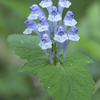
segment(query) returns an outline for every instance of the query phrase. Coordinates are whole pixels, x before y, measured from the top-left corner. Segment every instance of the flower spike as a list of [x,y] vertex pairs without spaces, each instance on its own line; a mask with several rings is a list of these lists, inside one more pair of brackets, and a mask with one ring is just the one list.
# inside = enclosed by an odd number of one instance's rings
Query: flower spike
[[[23,33],[26,34],[31,34],[33,30],[40,38],[41,40],[39,44],[38,44],[41,48],[41,49],[45,51],[46,56],[49,56],[50,64],[52,64],[56,65],[58,61],[63,63],[65,60],[66,53],[68,45],[70,41],[78,41],[80,38],[77,33],[78,33],[78,29],[75,25],[77,24],[77,22],[74,18],[74,15],[72,11],[68,11],[65,16],[62,22],[62,13],[64,8],[69,8],[71,4],[72,3],[67,0],[59,0],[58,5],[58,10],[57,12],[57,7],[53,6],[52,0],[42,0],[39,5],[43,8],[46,8],[48,10],[49,14],[48,19],[46,17],[43,11],[39,6],[35,4],[30,7],[31,13],[28,17],[28,20],[24,23],[28,26]],[[68,31],[67,33],[66,30],[68,26],[71,27]],[[63,49],[63,54],[62,54],[60,54],[60,49]],[[37,23],[33,20],[38,19],[39,19],[39,22]],[[57,26],[58,20],[59,22],[59,26]],[[63,55],[63,60],[62,58],[61,60],[62,56]],[[58,32],[57,30],[58,28]],[[59,57],[60,59],[58,59]]]

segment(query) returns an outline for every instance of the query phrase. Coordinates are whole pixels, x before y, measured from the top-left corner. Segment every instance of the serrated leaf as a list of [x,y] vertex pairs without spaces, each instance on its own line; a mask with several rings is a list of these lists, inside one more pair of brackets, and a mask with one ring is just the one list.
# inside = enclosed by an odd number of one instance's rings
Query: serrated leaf
[[27,63],[23,64],[25,65],[23,66],[18,70],[20,71],[24,71],[24,70],[35,75],[37,75],[37,74],[40,70],[42,68],[48,65],[49,62],[47,58],[46,59],[44,55],[44,58],[39,57],[41,58],[36,58],[32,60]]
[[38,45],[38,44],[40,40],[38,36],[26,35],[18,35],[14,34],[16,35],[10,35],[8,39],[9,44],[13,50],[14,50],[16,55],[20,56],[21,59],[26,59],[29,61],[25,64],[18,70],[21,71],[27,71],[34,74],[37,74],[41,68],[45,67],[49,62],[48,57],[46,57],[44,51],[42,50],[41,49]]
[[91,97],[93,93],[94,89],[94,81],[93,81],[91,76],[90,76],[86,70],[81,67],[72,66],[68,67],[59,67],[51,65],[50,66],[46,66],[46,67],[41,69],[41,70],[38,74],[40,77],[39,81],[42,83],[43,83],[44,88],[48,90],[50,94],[53,98],[55,100],[91,100]]
[[81,54],[73,53],[67,53],[66,56],[65,62],[61,64],[63,65],[61,66],[78,66],[83,67],[90,63],[93,63],[93,61],[88,57]]

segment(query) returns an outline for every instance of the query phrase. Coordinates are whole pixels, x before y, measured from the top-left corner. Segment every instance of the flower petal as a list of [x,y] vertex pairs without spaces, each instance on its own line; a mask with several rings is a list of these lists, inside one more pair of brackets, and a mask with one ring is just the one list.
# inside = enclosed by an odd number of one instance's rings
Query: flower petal
[[26,28],[24,32],[22,33],[25,34],[31,34],[33,30],[30,28]]
[[44,50],[52,48],[52,44],[50,43],[44,43],[41,41],[40,40],[39,46]]
[[64,23],[66,26],[75,26],[77,23],[78,22],[74,19],[70,20],[65,20]]
[[78,34],[74,34],[76,35],[68,35],[69,40],[75,41],[79,41],[80,38]]
[[48,1],[44,2],[46,1],[42,1],[38,4],[43,8],[46,8],[52,6],[53,4],[53,3],[49,1],[48,3]]
[[51,13],[48,18],[49,21],[56,22],[61,20],[62,18],[60,14],[58,14],[55,16],[54,17]]
[[71,2],[67,1],[60,2],[59,0],[59,5],[62,7],[69,8],[71,4]]
[[58,42],[63,43],[67,40],[68,40],[68,36],[65,34],[61,36],[59,35],[55,35],[54,40]]

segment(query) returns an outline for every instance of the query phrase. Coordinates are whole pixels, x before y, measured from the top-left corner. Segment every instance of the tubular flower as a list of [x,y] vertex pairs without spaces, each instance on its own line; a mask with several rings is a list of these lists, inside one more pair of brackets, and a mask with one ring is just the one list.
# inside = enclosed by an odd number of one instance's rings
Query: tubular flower
[[26,18],[30,19],[34,19],[32,20],[40,18],[41,16],[45,16],[44,12],[43,11],[38,5],[35,4],[31,6],[30,9],[32,11],[28,17]]
[[54,40],[60,43],[64,43],[67,39],[68,41],[68,37],[66,33],[65,34],[64,29],[61,25],[58,29],[58,31],[55,35]]
[[39,5],[43,8],[47,8],[48,12],[50,13],[51,12],[51,8],[53,5],[52,0],[42,0],[40,4]]
[[49,26],[49,25],[48,21],[45,16],[42,16],[39,20],[39,25],[38,23],[37,28],[39,32],[48,31],[49,29],[48,30]]
[[57,22],[61,20],[62,19],[61,15],[57,12],[57,9],[54,5],[52,8],[51,15],[50,13],[48,19],[49,21],[54,23],[54,33],[58,32],[57,31]]
[[[77,22],[74,18],[74,13],[73,15],[72,11],[68,11],[65,16],[62,24],[62,17],[63,9],[65,8],[69,8],[71,4],[72,3],[67,0],[59,0],[58,5],[58,12],[57,9],[55,6],[53,6],[52,0],[42,0],[39,5],[43,8],[47,8],[49,15],[47,19],[43,11],[39,6],[35,4],[30,7],[31,13],[27,18],[29,19],[25,21],[25,24],[28,26],[23,33],[26,34],[31,34],[33,30],[40,38],[40,40],[39,47],[43,50],[45,51],[46,56],[49,56],[50,64],[54,64],[56,65],[59,60],[62,64],[65,60],[66,53],[67,49],[67,47],[70,41],[78,41],[80,38],[77,33],[78,33],[78,29],[75,25],[77,24]],[[37,22],[33,21],[37,19],[39,19],[39,23],[35,23]],[[60,61],[59,58],[62,55],[63,55],[63,59]],[[60,53],[60,49],[63,49],[63,54],[61,54]],[[66,31],[67,27],[71,27],[68,31],[67,33]],[[59,23],[59,28],[57,25],[58,21]],[[48,50],[48,54],[47,52]]]
[[67,27],[70,26],[74,26],[78,23],[77,22],[74,18],[74,14],[70,11],[68,11],[65,16],[63,21],[64,31],[66,31]]

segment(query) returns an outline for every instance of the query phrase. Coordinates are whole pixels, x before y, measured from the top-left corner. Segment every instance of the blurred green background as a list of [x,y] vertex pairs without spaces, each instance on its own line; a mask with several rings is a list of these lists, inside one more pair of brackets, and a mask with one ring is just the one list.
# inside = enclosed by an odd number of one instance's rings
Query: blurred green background
[[[33,4],[39,4],[41,0],[0,0],[0,100],[53,100],[48,94],[47,92],[38,81],[39,77],[25,72],[21,73],[18,72],[19,67],[21,67],[26,61],[27,60],[22,60],[17,56],[14,53],[10,48],[7,43],[7,39],[8,35],[13,34],[23,34],[24,29],[25,31],[26,26],[24,23],[25,20],[27,20],[27,17],[30,13],[29,7]],[[83,54],[90,57],[94,62],[94,64],[91,64],[86,67],[88,71],[92,76],[96,84],[95,85],[95,89],[94,94],[92,98],[92,100],[100,100],[100,0],[71,0],[69,1],[73,3],[69,9],[64,9],[63,16],[64,18],[64,16],[68,10],[69,10],[73,11],[75,18],[78,22],[77,26],[79,30],[79,36],[81,37],[80,41],[76,42],[70,42],[68,46],[68,50],[66,51],[82,53]],[[58,6],[57,5],[58,0],[52,0],[54,5]],[[46,16],[47,14],[47,10],[45,9],[43,10],[46,12]]]

